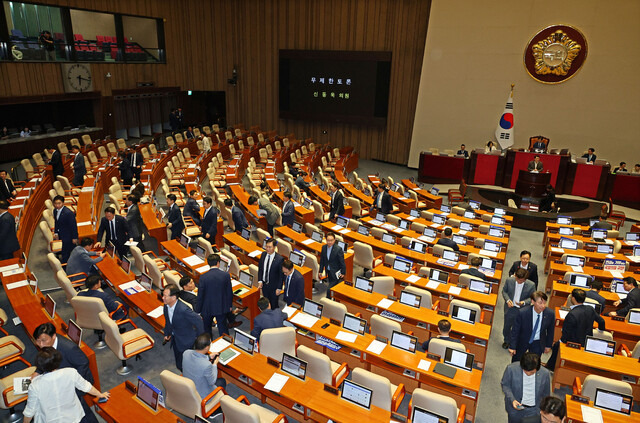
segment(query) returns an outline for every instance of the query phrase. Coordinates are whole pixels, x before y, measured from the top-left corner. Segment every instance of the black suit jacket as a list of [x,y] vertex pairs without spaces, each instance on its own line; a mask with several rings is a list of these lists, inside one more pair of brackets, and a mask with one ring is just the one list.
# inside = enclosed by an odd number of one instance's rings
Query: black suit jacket
[[199,211],[200,211],[200,206],[195,199],[189,197],[183,208],[183,216],[191,217],[196,225],[199,226],[201,225],[201,219]]
[[197,299],[197,306],[195,310],[203,316],[216,316],[225,315],[231,310],[232,304],[233,294],[230,277],[228,273],[224,272],[218,268],[212,268],[200,277]]
[[580,157],[587,159],[587,162],[595,162],[597,156],[594,154],[591,155],[587,153]]
[[116,245],[121,245],[128,241],[130,232],[129,231],[129,227],[127,221],[123,216],[116,215],[114,216],[115,224],[115,241],[111,229],[111,225],[109,221],[106,217],[102,217],[98,230],[97,239],[100,243],[106,230],[106,236],[104,244],[106,246],[110,240]]
[[260,258],[258,268],[258,281],[263,283],[263,292],[275,292],[276,289],[281,289],[283,283],[284,277],[282,270],[282,266],[284,259],[281,255],[276,252],[274,254],[273,261],[270,265],[266,281],[263,276],[264,275],[267,253],[264,251]]
[[193,347],[196,337],[204,332],[204,328],[202,318],[198,315],[185,304],[177,300],[173,316],[172,321],[169,320],[167,305],[164,305],[163,310],[165,319],[164,336],[172,336],[178,351],[184,351]]
[[[533,318],[532,305],[520,309],[512,326],[510,341],[510,347],[516,349],[516,355],[522,355],[518,353],[523,350],[529,345],[529,341],[533,328],[534,323]],[[553,341],[555,321],[555,316],[554,311],[546,307],[542,314],[540,326],[540,342],[544,348],[551,348]]]
[[128,226],[129,236],[135,240],[140,241],[143,233],[144,227],[139,208],[137,204],[132,204],[129,208],[127,212],[126,219]]
[[477,269],[473,267],[471,267],[463,270],[459,273],[464,274],[468,274],[475,277],[479,278],[483,280],[486,280],[486,276],[481,272]]
[[287,278],[285,275],[284,292],[284,300],[288,307],[293,303],[300,305],[304,305],[305,298],[304,285],[304,279],[302,275],[298,270],[294,268],[290,280],[287,284]]
[[327,269],[327,277],[330,282],[334,282],[338,280],[336,273],[339,269],[343,277],[346,273],[346,267],[344,259],[344,252],[336,242],[332,248],[331,253],[329,258],[327,258],[327,244],[323,245],[321,252],[321,257],[319,267],[319,271],[320,273]]
[[13,197],[13,196],[12,192],[16,189],[15,188],[11,180],[7,178],[4,181],[0,179],[0,199],[7,200]]
[[0,217],[0,241],[0,256],[8,256],[21,248],[17,238],[16,232],[15,219],[13,215],[7,211]]
[[528,170],[531,171],[535,170],[540,171],[542,171],[544,167],[543,163],[541,161],[536,164],[534,160],[533,160],[529,162],[528,166]]
[[[93,384],[94,380],[93,376],[90,370],[89,361],[87,357],[81,349],[74,342],[59,334],[55,334],[58,341],[56,350],[60,352],[62,359],[59,368],[73,368],[77,370],[81,377]],[[38,368],[36,371],[41,374],[45,371]]]
[[[537,288],[538,282],[538,272],[537,265],[529,261],[527,269],[529,273],[528,279],[535,283]],[[512,265],[508,273],[509,276],[513,276],[517,270],[520,266],[521,261],[517,259]]]
[[54,230],[60,240],[64,242],[70,242],[74,239],[78,239],[78,234],[76,218],[74,213],[70,209],[64,206],[60,210],[60,215],[56,220],[56,216],[59,210],[54,210],[55,228]]
[[203,236],[209,233],[209,241],[213,244],[215,243],[215,239],[217,232],[217,218],[218,220],[217,210],[212,206],[209,210],[204,212],[205,214],[202,220],[201,224]]
[[181,212],[179,207],[174,203],[169,209],[167,217],[168,221],[172,224],[171,228],[171,239],[179,238],[184,229],[184,225]]
[[131,183],[131,181],[134,176],[133,168],[128,160],[122,160],[119,165],[119,169],[123,182],[127,183]]
[[329,217],[332,221],[336,215],[344,215],[344,198],[341,192],[339,190],[335,192],[335,196],[332,196],[332,200],[330,206],[330,215]]
[[586,292],[586,297],[592,299],[596,301],[602,306],[602,310],[604,310],[605,302],[606,304],[606,299],[596,291],[594,290],[589,290],[587,291]]
[[63,175],[64,171],[64,167],[61,154],[58,150],[55,150],[52,154],[49,164],[52,165],[54,177],[58,175]]
[[455,251],[459,251],[459,246],[452,239],[448,238],[440,238],[437,242],[437,244],[452,248]]
[[179,293],[178,297],[183,301],[191,305],[194,310],[196,309],[197,305],[197,295],[191,292],[186,291],[182,289]]
[[282,222],[283,226],[292,226],[295,218],[295,208],[293,204],[293,201],[288,201],[283,205],[282,214]]
[[640,288],[636,287],[629,291],[626,298],[621,301],[622,308],[615,313],[619,316],[624,316],[633,308],[640,308]]
[[267,329],[283,327],[283,321],[287,319],[287,314],[283,312],[279,309],[274,310],[266,309],[254,318],[254,326],[250,334],[259,340],[261,333],[264,329]]
[[[144,162],[142,154],[139,152],[133,152],[128,155],[128,160],[134,173],[138,173],[141,172],[142,166],[144,166]],[[134,161],[134,156],[135,158],[135,166],[133,165]]]
[[393,205],[390,194],[386,190],[381,194],[379,191],[374,197],[374,205],[373,203],[374,208],[378,208],[378,197],[382,194],[381,206],[379,209],[383,214],[387,214],[391,213],[393,209]]
[[586,340],[586,336],[591,336],[593,333],[593,325],[594,321],[598,321],[598,326],[600,330],[605,330],[605,322],[603,318],[597,314],[593,307],[586,305],[577,305],[566,316],[563,324],[561,341],[565,343],[568,342],[580,343],[583,347]]

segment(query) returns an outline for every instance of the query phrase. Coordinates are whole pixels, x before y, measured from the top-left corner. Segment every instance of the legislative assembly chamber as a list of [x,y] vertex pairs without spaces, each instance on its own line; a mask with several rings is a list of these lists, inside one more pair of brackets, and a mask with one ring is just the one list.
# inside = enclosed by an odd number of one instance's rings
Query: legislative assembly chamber
[[640,81],[640,2],[633,0],[535,0],[478,2],[470,0],[143,0],[3,2],[0,20],[0,420],[10,422],[329,422],[498,423],[640,422]]

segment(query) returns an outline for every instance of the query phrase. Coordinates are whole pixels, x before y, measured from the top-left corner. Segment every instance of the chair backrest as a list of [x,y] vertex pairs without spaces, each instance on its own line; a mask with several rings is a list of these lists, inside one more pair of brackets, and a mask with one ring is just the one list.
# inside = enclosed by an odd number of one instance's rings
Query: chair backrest
[[387,338],[390,342],[393,331],[402,331],[400,323],[373,313],[370,319],[370,334],[378,336],[382,336]]
[[596,338],[609,341],[613,341],[613,333],[608,331],[598,329],[594,329],[592,337]]
[[163,279],[162,274],[155,261],[147,255],[144,255],[143,259],[146,267],[148,276],[152,279],[153,285],[161,289],[164,288],[164,283]]
[[98,152],[101,158],[103,158],[103,159],[108,157],[108,154],[106,148],[103,146],[99,146],[98,148]]
[[108,144],[107,142],[107,149],[109,152],[110,153],[115,154],[117,153],[117,149],[114,143],[113,142],[109,142]]
[[448,311],[450,315],[454,306],[463,307],[472,310],[476,312],[474,323],[480,322],[481,318],[481,308],[478,304],[465,301],[457,299],[453,299],[450,303]]
[[163,370],[160,374],[160,378],[165,391],[165,401],[166,407],[174,410],[190,418],[195,418],[195,415],[200,413],[202,399],[198,393],[195,384],[192,380],[181,375],[178,375],[168,370]]
[[395,281],[394,277],[390,276],[376,276],[369,279],[374,282],[373,287],[373,292],[379,293],[383,295],[394,295]]
[[347,312],[347,307],[343,304],[328,298],[322,297],[319,302],[323,305],[323,316],[329,319],[333,319],[337,320],[342,323],[345,315],[348,311]]
[[631,352],[631,357],[636,359],[640,358],[640,341],[638,341],[635,346]]
[[304,250],[301,250],[305,257],[304,267],[306,267],[312,270],[312,279],[315,281],[319,281],[319,264],[316,255]]
[[203,248],[204,248],[206,255],[205,257],[207,257],[212,254],[213,254],[213,249],[212,244],[208,240],[203,237],[198,237],[198,241],[197,239],[198,245],[199,245]]
[[90,151],[87,153],[87,157],[92,165],[98,162],[97,156],[96,155],[94,151]]
[[596,389],[598,388],[627,395],[632,395],[632,388],[629,383],[604,377],[602,376],[590,374],[591,375],[586,376],[582,385],[582,395],[592,400],[595,400]]
[[276,247],[277,253],[284,257],[289,257],[291,253],[293,250],[292,246],[289,242],[279,238]]
[[390,411],[393,393],[392,390],[392,386],[388,378],[386,378],[358,367],[353,369],[351,380],[356,383],[360,384],[372,390],[372,395],[371,404],[385,410]]
[[63,269],[61,264],[57,257],[52,253],[48,253],[47,255],[47,259],[51,268],[53,273],[55,273]]
[[99,298],[80,296],[77,295],[70,299],[70,303],[75,313],[76,323],[82,328],[98,330],[102,329],[102,324],[99,318],[99,313],[104,313],[110,321],[112,321],[108,314],[108,312],[103,301]]
[[130,246],[130,251],[134,259],[134,264],[137,269],[141,272],[145,272],[145,263],[142,252],[139,247],[135,246]]
[[224,249],[222,249],[221,251],[220,249],[220,254],[226,257],[230,260],[230,265],[228,271],[231,275],[238,276],[240,271],[240,266],[238,260],[236,256],[230,252]]
[[262,423],[257,409],[242,403],[232,398],[231,396],[226,395],[221,398],[220,402],[224,417],[224,423]]
[[440,357],[444,358],[446,348],[451,348],[460,351],[465,352],[465,348],[463,344],[447,340],[440,339],[435,337],[430,339],[429,345],[428,352],[439,355]]
[[260,351],[261,354],[279,361],[282,361],[283,352],[295,356],[296,349],[295,345],[296,341],[296,332],[294,328],[290,327],[283,327],[279,328],[274,328],[262,330],[259,341]]
[[32,156],[34,161],[36,164],[36,166],[45,166],[45,163],[40,153],[34,153]]
[[58,145],[58,149],[62,156],[63,155],[68,155],[69,153],[69,151],[66,143],[64,142],[59,142]]
[[306,376],[323,383],[331,385],[332,383],[332,371],[330,358],[326,355],[320,352],[311,349],[303,345],[300,345],[297,350],[297,357],[307,362]]
[[373,267],[374,256],[372,246],[358,241],[353,242],[354,256],[354,265],[358,265],[367,269],[372,269]]
[[68,302],[77,295],[76,289],[72,286],[71,282],[64,271],[60,270],[54,274],[54,278],[58,284],[63,290],[65,294],[67,303]]
[[453,251],[453,248],[444,245],[438,244],[434,244],[433,247],[432,254],[440,256],[442,256],[444,251],[446,250],[451,251]]
[[427,290],[410,285],[404,287],[404,291],[406,291],[416,295],[420,295],[421,298],[420,307],[424,308],[431,309],[433,305],[431,292]]
[[[53,235],[52,235],[50,227],[47,221],[43,221],[39,222],[39,227],[47,243],[47,248],[50,248],[50,244],[53,240]],[[50,213],[52,213],[47,210],[44,211],[46,211]]]
[[[119,329],[116,323],[109,317],[105,311],[98,313],[98,317],[105,335],[105,343],[120,360],[125,360],[123,349],[124,340],[119,332]],[[75,297],[79,299],[83,297]]]
[[48,225],[51,230],[53,230],[55,226],[55,217],[54,219],[53,214],[49,209],[45,209],[42,214],[44,219]]
[[81,138],[83,141],[84,145],[91,145],[93,143],[91,138],[90,135],[86,134],[83,134]]
[[[418,388],[413,391],[412,398],[412,406],[421,408],[449,419],[447,421],[452,423],[457,421],[459,412],[456,401],[451,397],[426,390],[421,388]],[[410,413],[413,410],[409,410]]]
[[458,280],[458,284],[459,284],[465,287],[469,287],[471,282],[471,280],[482,280],[482,279],[472,275],[468,274],[460,274]]

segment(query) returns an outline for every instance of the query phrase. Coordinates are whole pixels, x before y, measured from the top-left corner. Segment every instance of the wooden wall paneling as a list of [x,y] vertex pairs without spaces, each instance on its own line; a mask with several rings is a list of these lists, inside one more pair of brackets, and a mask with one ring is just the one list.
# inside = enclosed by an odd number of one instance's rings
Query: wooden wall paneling
[[145,96],[141,96],[138,101],[139,120],[140,132],[140,136],[151,136],[152,134],[151,118],[150,113],[150,106],[149,104],[152,98],[149,94]]

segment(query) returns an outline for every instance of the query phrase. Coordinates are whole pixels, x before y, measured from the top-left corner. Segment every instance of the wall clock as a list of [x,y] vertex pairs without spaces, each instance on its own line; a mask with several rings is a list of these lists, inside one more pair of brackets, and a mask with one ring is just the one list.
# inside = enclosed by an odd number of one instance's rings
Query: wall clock
[[62,64],[62,75],[65,92],[70,93],[93,91],[93,85],[91,68],[89,64],[81,63],[75,63],[73,64]]

